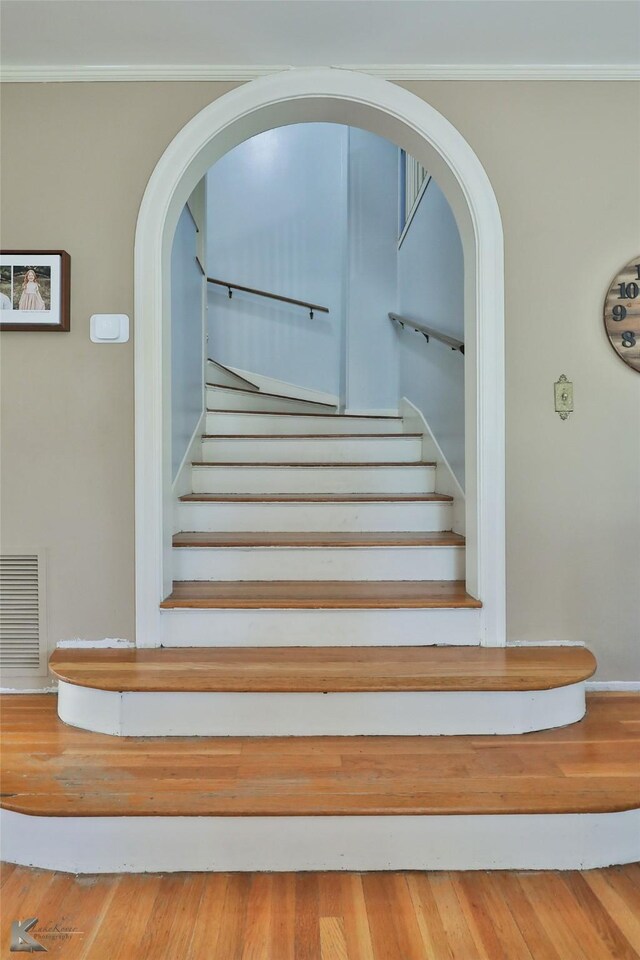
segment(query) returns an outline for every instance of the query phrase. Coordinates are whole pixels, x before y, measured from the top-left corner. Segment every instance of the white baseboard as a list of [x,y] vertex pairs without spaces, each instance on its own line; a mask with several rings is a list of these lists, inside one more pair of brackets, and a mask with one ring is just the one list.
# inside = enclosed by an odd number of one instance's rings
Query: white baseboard
[[98,640],[93,640],[77,638],[78,639],[65,639],[57,641],[56,648],[61,649],[85,649],[89,648],[96,649],[125,648],[135,648],[135,643],[127,639],[119,638],[106,638]]
[[263,392],[326,404],[338,407],[339,399],[337,395],[302,386],[235,367],[227,365],[232,372],[256,385]]
[[521,640],[507,640],[507,647],[529,647],[552,646],[566,646],[585,647],[585,641],[564,640],[548,639],[546,640],[533,640],[529,641]]
[[601,681],[596,680],[592,681],[587,681],[586,686],[587,691],[600,692],[640,692],[640,681]]
[[640,860],[640,809],[593,814],[395,815],[316,816],[38,816],[1,809],[2,859],[11,863],[75,873],[109,873],[207,871],[239,872],[439,870],[585,870]]
[[172,496],[174,500],[183,495],[191,492],[191,465],[193,460],[199,460],[201,439],[206,427],[206,409],[203,408],[200,417],[192,435],[175,479],[172,485]]
[[454,497],[453,508],[453,521],[452,528],[454,532],[465,535],[466,525],[465,493],[452,470],[423,413],[408,398],[403,397],[400,402],[400,412],[403,418],[403,425],[406,432],[418,432],[423,434],[423,459],[435,461],[437,465],[436,474],[436,492]]

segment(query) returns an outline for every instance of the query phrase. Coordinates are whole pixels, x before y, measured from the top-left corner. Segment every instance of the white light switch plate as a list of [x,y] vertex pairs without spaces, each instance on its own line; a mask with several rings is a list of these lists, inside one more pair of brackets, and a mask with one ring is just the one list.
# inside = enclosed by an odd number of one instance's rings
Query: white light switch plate
[[90,338],[92,342],[99,343],[120,343],[129,341],[129,317],[126,315],[112,314],[97,314],[90,317]]

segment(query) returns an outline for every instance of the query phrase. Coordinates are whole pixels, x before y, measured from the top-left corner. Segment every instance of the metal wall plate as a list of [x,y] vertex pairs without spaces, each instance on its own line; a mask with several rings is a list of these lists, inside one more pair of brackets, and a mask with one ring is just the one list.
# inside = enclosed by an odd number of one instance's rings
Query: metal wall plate
[[559,415],[562,420],[566,420],[568,416],[574,410],[573,389],[573,385],[563,373],[554,384],[555,406],[555,410]]

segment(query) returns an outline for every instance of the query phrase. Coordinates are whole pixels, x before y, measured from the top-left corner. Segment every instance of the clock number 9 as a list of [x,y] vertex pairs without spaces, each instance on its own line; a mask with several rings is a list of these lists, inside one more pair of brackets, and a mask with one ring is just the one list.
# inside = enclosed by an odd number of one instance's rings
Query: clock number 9
[[622,321],[627,315],[627,309],[622,305],[615,305],[612,309],[612,319],[617,322]]
[[636,344],[636,337],[634,331],[624,331],[622,334],[622,346],[628,348],[634,347]]

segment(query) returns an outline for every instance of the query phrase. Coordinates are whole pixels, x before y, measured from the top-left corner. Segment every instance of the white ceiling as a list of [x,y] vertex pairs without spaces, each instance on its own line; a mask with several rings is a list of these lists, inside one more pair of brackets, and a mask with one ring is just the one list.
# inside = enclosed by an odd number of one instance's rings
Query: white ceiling
[[637,65],[640,61],[640,0],[257,0],[36,0],[2,0],[0,7],[1,42],[0,53],[3,68],[14,67],[134,65],[318,65],[437,64]]

